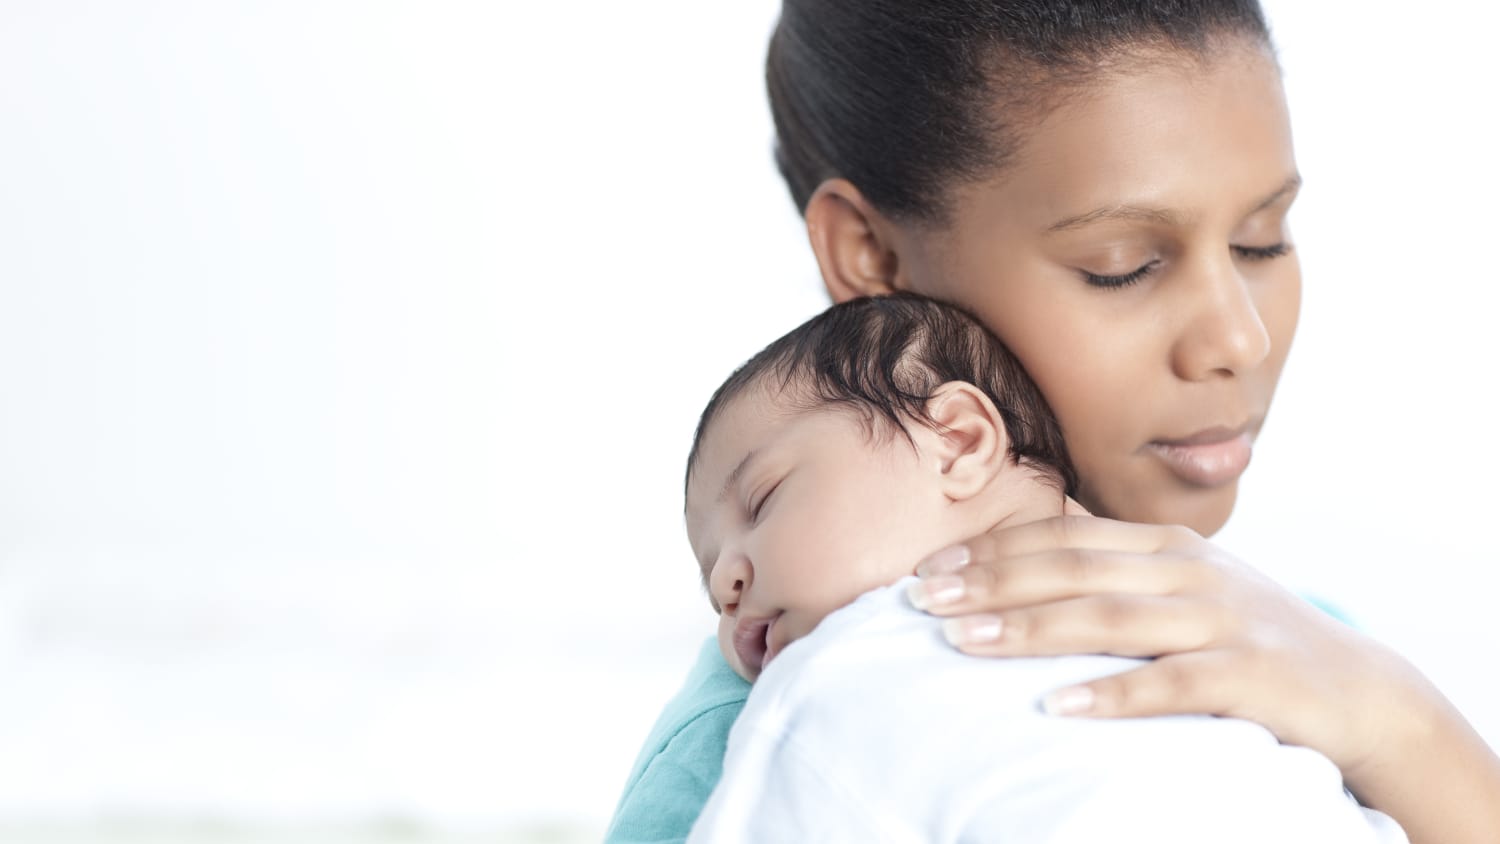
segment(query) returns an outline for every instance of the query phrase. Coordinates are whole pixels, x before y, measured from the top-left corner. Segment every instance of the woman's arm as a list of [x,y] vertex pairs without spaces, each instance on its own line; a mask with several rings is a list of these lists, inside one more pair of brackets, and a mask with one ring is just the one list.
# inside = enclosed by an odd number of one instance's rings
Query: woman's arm
[[951,642],[970,654],[1015,656],[1098,653],[1156,658],[1140,669],[1054,693],[1046,703],[1056,713],[1096,717],[1126,717],[1173,713],[1204,713],[1239,717],[1265,725],[1283,742],[1315,748],[1336,763],[1360,800],[1402,822],[1414,844],[1456,844],[1500,841],[1500,760],[1441,693],[1399,655],[1323,613],[1185,528],[1132,524],[1085,516],[1067,516],[995,531],[966,543],[964,552],[941,552],[917,568],[924,581],[913,589],[913,600],[935,614],[954,617],[944,626]]
[[1362,768],[1345,772],[1346,782],[1362,803],[1382,810],[1402,822],[1412,843],[1500,841],[1500,760],[1463,716],[1420,675],[1418,684],[1428,691],[1383,743],[1387,751],[1371,757]]

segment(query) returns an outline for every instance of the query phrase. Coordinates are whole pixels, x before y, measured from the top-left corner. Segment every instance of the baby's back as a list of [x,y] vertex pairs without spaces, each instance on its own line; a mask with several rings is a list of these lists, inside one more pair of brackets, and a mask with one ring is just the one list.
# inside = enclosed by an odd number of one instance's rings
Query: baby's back
[[722,778],[693,833],[696,840],[965,842],[1002,840],[1063,842],[1111,840],[1254,842],[1402,842],[1406,838],[1389,818],[1357,806],[1345,793],[1337,767],[1314,750],[1280,745],[1268,731],[1250,722],[1204,716],[1117,720],[1062,719],[1042,713],[1037,702],[1047,691],[1131,668],[1139,661],[1098,656],[1027,659],[983,659],[964,656],[943,642],[939,620],[911,608],[903,597],[904,582],[868,594],[827,618],[813,633],[789,646],[761,675],[731,735]]

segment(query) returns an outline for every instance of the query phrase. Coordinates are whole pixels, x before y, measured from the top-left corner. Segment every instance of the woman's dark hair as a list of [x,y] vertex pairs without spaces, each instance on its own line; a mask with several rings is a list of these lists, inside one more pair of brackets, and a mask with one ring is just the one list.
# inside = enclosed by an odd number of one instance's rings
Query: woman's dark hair
[[1063,95],[1087,85],[1122,56],[1170,54],[1206,56],[1224,36],[1245,38],[1270,49],[1270,35],[1257,0],[785,0],[767,53],[767,83],[776,132],[776,160],[800,212],[820,183],[834,177],[848,178],[883,213],[909,220],[943,222],[946,191],[961,180],[979,178],[1000,168],[1021,142],[1026,122],[1038,118]]
[[1060,427],[1040,391],[1008,349],[971,314],[959,307],[908,292],[856,299],[832,306],[766,347],[734,372],[714,393],[701,416],[688,461],[688,477],[693,471],[705,431],[725,404],[751,387],[766,386],[795,409],[839,406],[857,412],[873,437],[883,425],[911,440],[907,422],[942,428],[930,415],[926,404],[940,385],[952,381],[965,381],[983,390],[996,405],[1010,441],[1010,454],[1016,461],[1037,468],[1056,480],[1066,494],[1075,494],[1077,482]]

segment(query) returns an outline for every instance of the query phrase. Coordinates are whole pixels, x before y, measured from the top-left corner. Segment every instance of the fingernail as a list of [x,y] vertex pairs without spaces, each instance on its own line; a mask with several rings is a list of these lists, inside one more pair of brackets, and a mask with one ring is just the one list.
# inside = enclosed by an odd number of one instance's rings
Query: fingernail
[[940,574],[950,574],[957,571],[970,563],[971,559],[970,551],[966,545],[955,545],[941,550],[931,555],[918,564],[916,571],[919,576],[926,576]]
[[1092,690],[1085,686],[1076,686],[1055,691],[1045,697],[1041,704],[1044,712],[1050,715],[1061,716],[1081,714],[1088,711],[1093,705],[1095,696]]
[[950,644],[956,646],[994,642],[1000,638],[1003,628],[1002,619],[996,616],[981,615],[950,619],[944,622],[943,627],[944,636]]
[[917,581],[908,587],[907,593],[910,603],[919,610],[956,602],[963,597],[965,585],[962,578],[952,575],[941,575]]

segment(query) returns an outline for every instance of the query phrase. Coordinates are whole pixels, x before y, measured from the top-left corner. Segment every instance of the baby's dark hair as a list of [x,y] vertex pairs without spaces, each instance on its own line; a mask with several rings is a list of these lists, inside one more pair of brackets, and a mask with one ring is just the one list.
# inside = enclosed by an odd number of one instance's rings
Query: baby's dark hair
[[785,0],[767,54],[766,79],[776,131],[776,161],[800,212],[820,183],[832,178],[849,178],[875,207],[896,218],[937,223],[945,221],[948,188],[1000,170],[1022,141],[1026,127],[1071,92],[1084,90],[1124,57],[1208,57],[1228,36],[1270,49],[1270,34],[1257,0]]
[[726,404],[750,388],[766,387],[796,410],[833,406],[857,412],[872,437],[883,429],[897,432],[911,441],[906,425],[911,422],[941,429],[926,407],[938,386],[951,381],[969,382],[983,391],[996,404],[1009,439],[1011,458],[1049,475],[1067,495],[1075,494],[1077,482],[1061,430],[1040,391],[1011,352],[972,315],[960,307],[904,292],[856,299],[830,307],[766,347],[739,368],[714,393],[700,418],[686,469],[690,478],[707,428]]

